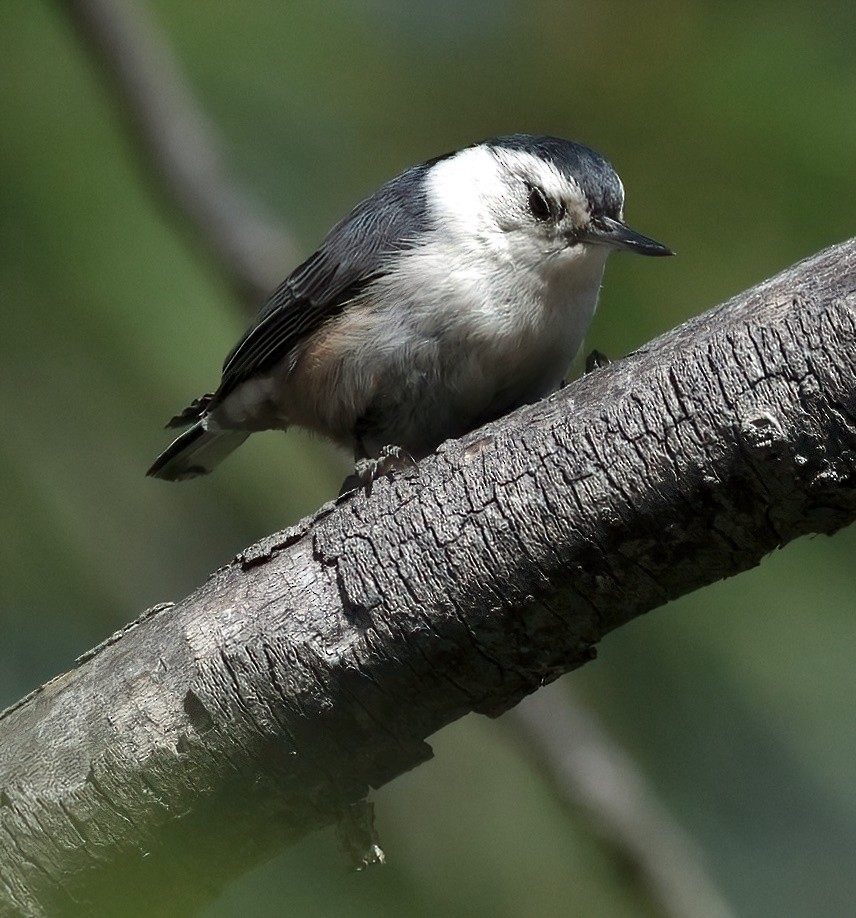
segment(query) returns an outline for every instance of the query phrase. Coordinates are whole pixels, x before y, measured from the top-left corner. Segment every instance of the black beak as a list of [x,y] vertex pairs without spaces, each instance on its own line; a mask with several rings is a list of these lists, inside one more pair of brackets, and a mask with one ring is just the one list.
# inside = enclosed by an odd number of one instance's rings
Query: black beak
[[580,240],[592,244],[603,245],[648,256],[669,256],[675,254],[672,250],[653,239],[633,230],[621,221],[602,215],[593,216],[589,226]]

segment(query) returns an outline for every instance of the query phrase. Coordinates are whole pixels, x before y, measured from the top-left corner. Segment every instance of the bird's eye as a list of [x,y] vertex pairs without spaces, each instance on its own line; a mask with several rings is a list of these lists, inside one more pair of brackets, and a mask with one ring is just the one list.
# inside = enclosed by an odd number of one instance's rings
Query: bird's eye
[[538,220],[545,221],[554,217],[554,205],[547,197],[541,188],[532,185],[529,192],[528,205],[533,216]]

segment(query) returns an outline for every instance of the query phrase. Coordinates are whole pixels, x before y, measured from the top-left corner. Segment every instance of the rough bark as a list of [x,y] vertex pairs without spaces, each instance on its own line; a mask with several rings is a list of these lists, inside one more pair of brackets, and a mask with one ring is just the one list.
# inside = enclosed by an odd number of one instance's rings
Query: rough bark
[[542,685],[592,659],[599,638],[623,623],[681,594],[756,565],[765,554],[805,533],[831,533],[856,518],[856,239],[821,253],[541,402],[443,447],[414,473],[382,481],[247,550],[184,601],[152,611],[0,717],[0,910],[30,914],[129,912],[180,914],[215,892],[230,878],[313,828],[338,820],[356,835],[368,826],[359,805],[366,793],[430,756],[426,737],[471,710],[496,715]]

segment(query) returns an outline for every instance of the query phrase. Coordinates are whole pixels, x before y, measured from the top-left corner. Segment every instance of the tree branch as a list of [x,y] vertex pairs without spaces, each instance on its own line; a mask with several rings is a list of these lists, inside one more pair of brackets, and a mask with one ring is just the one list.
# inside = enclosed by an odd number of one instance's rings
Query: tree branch
[[315,827],[341,820],[368,792],[430,756],[425,737],[469,711],[498,714],[545,683],[593,658],[595,645],[607,632],[681,594],[756,565],[766,553],[807,532],[832,533],[856,517],[856,240],[817,255],[543,401],[443,447],[412,475],[377,482],[372,490],[326,506],[312,519],[252,547],[177,606],[157,609],[0,717],[0,909],[35,914],[108,911],[110,903],[178,914],[216,891],[230,878]]
[[[294,247],[282,229],[258,217],[255,208],[223,170],[218,153],[220,141],[202,113],[164,39],[143,9],[128,0],[118,4],[101,0],[65,0],[84,43],[100,63],[143,161],[171,208],[210,251],[240,297],[253,308],[281,274],[286,250]],[[648,885],[651,897],[669,911],[668,879],[671,875],[668,863],[657,864],[662,852],[651,845],[652,833],[646,831],[644,850],[634,848],[633,832],[609,834],[610,843],[619,857],[640,863],[638,875]],[[562,782],[561,766],[541,731],[528,730],[528,744],[537,747],[536,758],[550,775],[562,801],[575,791],[583,793],[582,806],[592,810],[592,800],[580,782]],[[366,821],[349,823],[363,842],[352,856],[359,861],[372,846],[364,840]],[[601,798],[605,812],[592,817],[612,825],[613,818],[607,798]],[[700,865],[693,870],[682,870],[673,883],[680,888],[684,877],[702,873]],[[598,733],[588,730],[586,745],[590,755]],[[678,914],[695,891],[677,900]],[[608,759],[612,754],[609,743],[599,753]],[[645,809],[645,800],[640,800],[630,810]],[[354,846],[346,840],[342,847],[349,852]],[[551,773],[549,763],[557,764]]]
[[285,267],[296,262],[297,247],[281,225],[262,216],[260,210],[227,176],[219,151],[216,134],[193,97],[166,40],[134,0],[62,0],[83,41],[106,73],[106,84],[118,103],[118,111],[125,119],[151,179],[170,210],[191,231],[196,242],[209,252],[213,263],[245,303],[256,309],[286,272]]

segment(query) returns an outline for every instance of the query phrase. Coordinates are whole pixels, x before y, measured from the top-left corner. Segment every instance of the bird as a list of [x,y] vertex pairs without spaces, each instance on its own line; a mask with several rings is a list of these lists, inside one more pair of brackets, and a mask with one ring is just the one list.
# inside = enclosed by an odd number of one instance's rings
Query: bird
[[490,138],[410,167],[361,202],[325,236],[318,249],[288,275],[263,304],[249,327],[226,357],[217,389],[196,399],[166,426],[186,428],[158,457],[146,474],[165,480],[181,480],[207,474],[254,431],[303,427],[353,451],[359,480],[371,479],[403,456],[416,463],[448,439],[456,438],[559,389],[594,316],[607,256],[616,249],[654,257],[674,254],[667,246],[630,228],[624,220],[624,187],[606,157],[581,143],[557,137],[517,133]]

